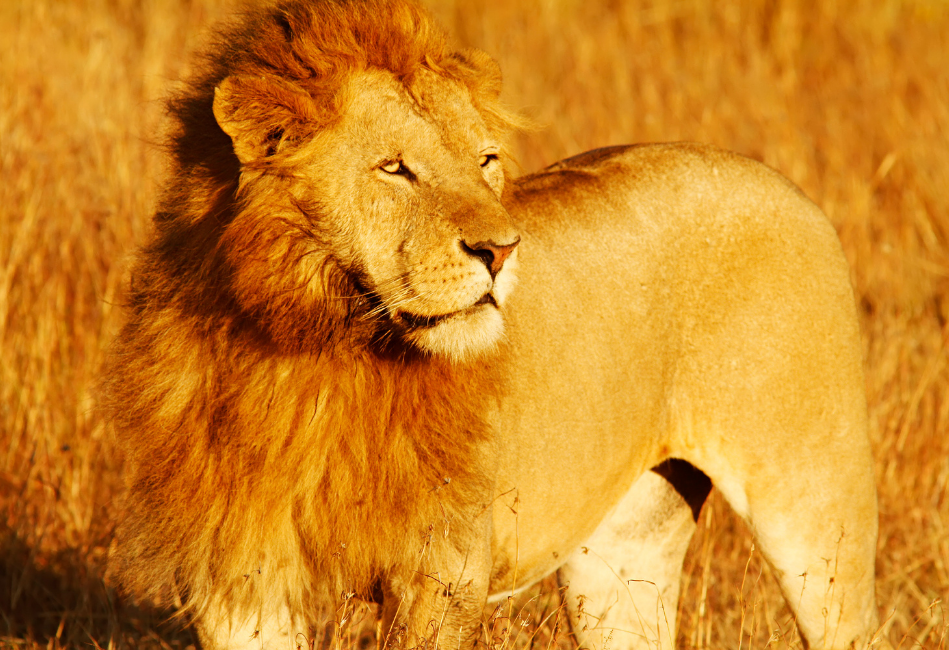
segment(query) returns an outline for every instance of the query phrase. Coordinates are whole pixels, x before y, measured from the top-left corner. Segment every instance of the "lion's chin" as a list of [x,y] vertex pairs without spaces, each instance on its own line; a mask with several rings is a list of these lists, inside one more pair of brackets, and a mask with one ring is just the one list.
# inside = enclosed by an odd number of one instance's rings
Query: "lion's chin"
[[409,327],[403,337],[420,349],[434,355],[446,357],[453,362],[460,363],[475,360],[495,352],[504,331],[504,321],[497,307],[492,304],[479,304],[474,306],[448,315],[435,317],[415,317],[402,314],[401,320]]

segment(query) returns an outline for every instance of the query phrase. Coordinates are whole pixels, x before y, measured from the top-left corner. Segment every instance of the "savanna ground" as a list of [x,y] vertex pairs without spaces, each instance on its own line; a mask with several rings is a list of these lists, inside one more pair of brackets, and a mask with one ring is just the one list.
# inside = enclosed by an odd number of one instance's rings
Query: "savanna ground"
[[[949,648],[949,123],[949,5],[939,0],[796,1],[611,0],[449,0],[433,10],[460,41],[490,51],[503,66],[509,103],[522,108],[544,128],[518,138],[516,151],[525,172],[596,146],[642,141],[694,140],[713,143],[762,160],[787,175],[826,211],[839,232],[852,269],[864,335],[869,403],[881,508],[877,571],[882,632],[895,647]],[[105,347],[119,324],[127,255],[146,230],[163,166],[157,140],[163,94],[187,72],[187,53],[203,40],[209,24],[234,7],[225,0],[2,0],[0,9],[0,509],[0,648],[127,647],[179,648],[195,642],[161,612],[122,603],[102,582],[122,463],[88,393]],[[791,617],[746,528],[714,493],[705,507],[685,566],[678,646],[687,648],[800,647]],[[556,582],[548,581],[512,607],[514,619],[485,617],[487,637],[506,637],[507,647],[572,648],[558,605]],[[344,634],[333,645],[352,646],[356,637]]]

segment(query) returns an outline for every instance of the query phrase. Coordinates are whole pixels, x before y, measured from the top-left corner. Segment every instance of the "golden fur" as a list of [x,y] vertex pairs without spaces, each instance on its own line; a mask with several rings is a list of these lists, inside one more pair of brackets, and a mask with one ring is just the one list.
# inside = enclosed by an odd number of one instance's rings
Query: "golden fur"
[[[753,526],[810,643],[836,647],[867,640],[874,627],[873,577],[876,513],[853,298],[839,244],[822,214],[785,180],[758,164],[714,149],[684,144],[593,151],[516,182],[505,176],[504,138],[518,121],[499,104],[500,73],[486,54],[454,49],[412,2],[289,0],[248,15],[220,36],[195,79],[170,103],[172,172],[155,218],[155,232],[134,266],[128,315],[105,372],[105,398],[126,456],[128,490],[110,561],[111,573],[129,594],[172,605],[193,617],[205,648],[289,647],[348,595],[382,597],[387,629],[409,646],[432,637],[448,648],[475,637],[484,602],[558,569],[589,607],[570,610],[575,629],[614,627],[617,649],[674,640],[674,614],[660,626],[639,616],[678,594],[678,571],[709,479]],[[632,594],[631,582],[654,585],[647,596]]]

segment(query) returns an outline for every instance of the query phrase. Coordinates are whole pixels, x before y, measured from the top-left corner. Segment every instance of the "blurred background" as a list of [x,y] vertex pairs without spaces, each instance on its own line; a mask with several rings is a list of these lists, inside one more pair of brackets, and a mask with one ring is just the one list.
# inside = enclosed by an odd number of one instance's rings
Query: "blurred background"
[[[949,144],[949,4],[941,0],[516,0],[431,1],[434,14],[463,45],[484,48],[502,64],[508,104],[525,111],[541,128],[517,138],[515,150],[525,173],[593,147],[634,142],[690,140],[713,143],[765,162],[792,179],[827,213],[842,239],[859,301],[881,512],[877,573],[882,632],[896,648],[949,648]],[[105,346],[119,325],[128,256],[145,235],[164,168],[159,146],[163,98],[188,71],[188,54],[207,38],[209,26],[237,6],[226,0],[1,0],[0,5],[0,648],[121,647],[183,648],[195,641],[162,612],[120,601],[102,582],[120,480],[121,459],[89,395]],[[743,523],[712,493],[685,564],[677,643],[681,648],[800,647],[791,615]],[[514,647],[575,647],[563,624],[555,581],[547,580],[515,605],[513,618],[486,615],[486,636]],[[356,646],[367,641],[349,630],[336,645]]]

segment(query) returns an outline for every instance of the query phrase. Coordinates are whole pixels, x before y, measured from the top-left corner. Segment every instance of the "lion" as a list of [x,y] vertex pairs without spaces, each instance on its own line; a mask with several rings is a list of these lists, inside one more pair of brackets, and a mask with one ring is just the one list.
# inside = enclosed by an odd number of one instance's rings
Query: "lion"
[[127,490],[110,557],[110,574],[128,595],[178,608],[194,624],[205,650],[304,647],[324,616],[352,597],[377,599],[387,644],[457,648],[478,642],[485,603],[504,598],[557,570],[578,642],[592,648],[672,647],[681,567],[699,510],[713,484],[750,525],[811,648],[865,647],[876,630],[874,571],[877,517],[858,326],[847,264],[828,219],[793,184],[760,163],[704,145],[664,144],[615,147],[588,152],[515,180],[505,142],[521,119],[500,102],[501,72],[488,54],[455,48],[424,11],[408,0],[287,0],[247,14],[222,32],[190,82],[169,104],[171,166],[149,241],[137,255],[128,296],[128,318],[110,353],[103,391],[124,454]]

